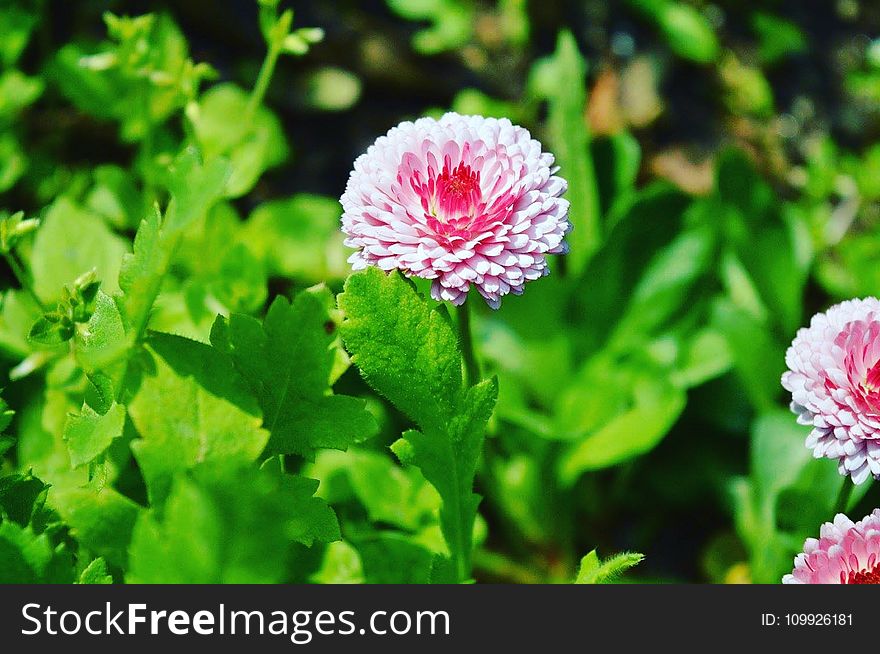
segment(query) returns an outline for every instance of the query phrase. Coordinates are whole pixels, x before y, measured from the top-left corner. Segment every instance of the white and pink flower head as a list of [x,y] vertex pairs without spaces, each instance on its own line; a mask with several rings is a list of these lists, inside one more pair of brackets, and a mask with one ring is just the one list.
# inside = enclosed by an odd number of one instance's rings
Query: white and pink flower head
[[871,297],[845,301],[813,317],[809,327],[800,329],[785,356],[789,370],[782,376],[782,385],[792,393],[791,409],[797,414],[798,423],[813,427],[805,442],[817,458],[825,457],[837,460],[840,473],[851,477],[857,485],[872,475],[880,479],[880,300]]
[[497,308],[506,293],[522,294],[526,282],[548,274],[546,255],[568,250],[563,238],[572,227],[567,219],[569,202],[561,197],[568,184],[555,174],[554,159],[528,131],[506,120],[448,113],[439,119],[427,118],[402,123],[377,140],[355,163],[340,203],[343,207],[342,228],[347,237],[344,244],[357,250],[348,260],[356,270],[372,265],[387,271],[398,269],[405,274],[433,280],[432,297],[462,305],[472,284],[492,308]]
[[843,514],[838,514],[833,521],[822,525],[819,539],[810,538],[805,541],[803,553],[796,556],[792,573],[784,576],[782,582],[788,584],[880,584],[880,509],[875,509],[872,513],[855,524]]

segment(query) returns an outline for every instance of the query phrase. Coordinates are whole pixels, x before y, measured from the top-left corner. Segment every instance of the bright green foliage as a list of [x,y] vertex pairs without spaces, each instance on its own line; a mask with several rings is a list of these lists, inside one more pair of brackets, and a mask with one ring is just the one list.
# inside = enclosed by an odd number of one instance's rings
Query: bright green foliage
[[299,278],[316,283],[321,281],[342,279],[350,272],[346,260],[349,252],[342,245],[343,236],[339,228],[339,204],[337,199],[311,194],[297,194],[288,199],[266,202],[255,208],[248,218],[245,231],[247,245],[257,257],[265,261],[267,269],[275,275]]
[[[880,114],[880,41],[858,37],[877,30],[877,17],[851,3],[825,3],[810,22],[788,8],[682,0],[631,0],[614,7],[590,0],[574,13],[519,0],[387,0],[389,19],[376,22],[361,3],[323,3],[321,28],[295,25],[291,2],[260,0],[252,4],[253,33],[263,37],[264,52],[213,30],[231,3],[218,3],[211,16],[175,8],[145,16],[101,14],[100,3],[79,3],[75,21],[55,30],[49,3],[28,0],[0,5],[0,388],[0,581],[369,583],[618,581],[642,556],[596,554],[622,547],[648,555],[630,574],[642,581],[778,581],[802,546],[835,511],[842,482],[833,462],[812,459],[779,382],[787,344],[809,316],[842,299],[879,294],[880,146],[873,143]],[[395,123],[447,111],[507,118],[529,130],[560,167],[571,206],[570,254],[549,257],[550,274],[490,312],[472,291],[467,321],[424,296],[431,281],[373,269],[351,274],[337,200],[354,157]],[[483,381],[463,380],[463,325],[469,323]],[[854,520],[877,506],[877,485],[856,489],[846,507]],[[835,23],[846,47],[832,56],[816,26]]]
[[86,51],[73,43],[58,51],[52,73],[62,92],[78,107],[89,114],[120,122],[121,137],[128,142],[149,139],[156,127],[182,108],[195,95],[202,80],[213,75],[212,69],[204,64],[195,64],[188,57],[188,46],[179,29],[167,15],[148,15],[135,17],[117,16],[108,12],[104,17],[110,40],[95,50]]
[[[159,506],[163,502],[175,472],[188,469],[206,461],[254,461],[264,449],[269,436],[260,426],[260,417],[251,415],[224,399],[214,395],[199,385],[194,378],[180,376],[159,356],[153,360],[154,369],[144,374],[137,394],[129,405],[129,415],[141,438],[132,444],[132,449],[143,472],[152,503]],[[161,412],[154,411],[157,406],[165,407]]]
[[53,549],[47,534],[36,535],[30,528],[23,528],[10,521],[0,522],[0,584],[17,583],[72,583],[70,553],[61,548]]
[[240,116],[247,110],[248,94],[240,88],[225,83],[213,87],[203,95],[201,101],[190,113],[197,140],[206,158],[226,157],[230,162],[233,172],[226,182],[225,196],[237,197],[249,191],[266,169],[282,163],[289,153],[279,120],[269,110],[261,107],[250,124],[236,120],[235,129],[230,129],[229,116]]
[[127,248],[127,243],[109,230],[100,218],[62,197],[55,201],[48,209],[36,234],[29,262],[33,277],[34,290],[41,300],[48,303],[58,299],[63,288],[85,273],[94,270],[96,278],[103,282],[105,291],[111,292],[115,290],[121,259]]
[[443,501],[440,515],[441,525],[452,556],[452,578],[462,582],[469,577],[473,526],[480,497],[473,493],[473,482],[486,424],[493,411],[498,391],[497,380],[488,380],[468,389],[462,382],[461,353],[448,316],[433,308],[398,274],[387,275],[375,268],[350,276],[338,301],[347,318],[342,326],[343,339],[355,363],[369,384],[419,425],[422,431],[408,430],[393,448],[402,461],[419,467],[427,480],[436,488]]
[[333,346],[335,326],[328,312],[331,297],[325,289],[313,289],[299,293],[292,304],[280,297],[273,302],[262,325],[250,316],[234,314],[227,320],[218,319],[211,333],[212,345],[231,359],[235,368],[258,399],[263,413],[263,425],[271,433],[267,448],[269,454],[297,454],[312,458],[317,448],[342,449],[375,433],[375,423],[361,400],[346,396],[329,394],[330,377],[335,355]]
[[575,584],[594,584],[611,583],[626,571],[640,563],[644,558],[643,554],[623,552],[605,560],[600,560],[595,549],[582,558]]
[[108,574],[106,562],[102,558],[98,557],[91,562],[82,572],[77,583],[82,584],[113,584],[112,576]]
[[339,528],[333,511],[322,501],[312,497],[317,485],[317,481],[256,470],[251,467],[235,467],[231,460],[221,464],[199,466],[190,473],[175,476],[162,514],[143,513],[135,528],[131,549],[131,566],[127,581],[138,583],[277,583],[285,578],[284,553],[292,541],[310,546],[314,541],[327,542],[339,539]]

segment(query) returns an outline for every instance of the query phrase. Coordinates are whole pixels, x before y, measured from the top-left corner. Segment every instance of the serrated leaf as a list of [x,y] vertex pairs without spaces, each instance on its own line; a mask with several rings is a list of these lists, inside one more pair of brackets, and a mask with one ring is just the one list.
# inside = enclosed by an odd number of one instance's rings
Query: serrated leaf
[[50,499],[51,503],[71,529],[71,535],[81,544],[113,565],[124,568],[127,564],[127,554],[133,528],[141,508],[134,502],[107,485],[97,488],[82,485],[81,476],[54,475]]
[[329,380],[335,356],[332,347],[334,326],[328,313],[331,297],[326,289],[313,289],[299,293],[292,304],[278,296],[271,306],[263,323],[249,316],[234,314],[228,319],[218,318],[211,335],[213,346],[230,357],[258,400],[262,409],[264,427],[272,433],[266,450],[270,453],[298,454],[311,458],[316,448],[345,449],[351,444],[369,437],[376,432],[375,422],[362,400],[342,395],[329,395]]
[[206,461],[226,460],[254,461],[264,449],[268,438],[268,433],[260,428],[261,418],[249,414],[227,400],[210,393],[193,378],[179,375],[161,357],[155,356],[155,369],[144,374],[139,391],[129,405],[129,414],[141,438],[133,442],[131,447],[144,475],[152,505],[159,506],[163,502],[174,474]]
[[107,584],[113,584],[112,576],[108,573],[106,563],[103,558],[98,557],[91,562],[82,572],[77,583],[86,585]]
[[112,364],[119,362],[130,344],[126,334],[122,316],[113,299],[102,291],[97,292],[94,309],[87,323],[78,326],[74,343],[77,362],[87,374],[104,370]]
[[119,274],[119,286],[123,294],[119,301],[121,313],[124,317],[127,328],[136,327],[143,321],[148,319],[150,310],[161,287],[162,280],[166,272],[170,256],[163,244],[160,231],[161,217],[156,207],[141,221],[134,239],[133,252],[123,257]]
[[29,472],[24,474],[16,474],[0,477],[0,517],[13,521],[24,527],[31,523],[34,514],[40,510],[44,504],[49,486]]
[[231,166],[227,160],[219,157],[210,159],[203,163],[199,154],[195,148],[189,146],[179,154],[168,171],[166,183],[172,199],[168,207],[162,228],[166,235],[175,234],[186,229],[193,221],[201,216],[223,196],[223,191],[231,173]]
[[232,358],[220,350],[207,344],[180,336],[152,331],[145,342],[181,377],[191,377],[208,392],[216,396],[227,400],[247,413],[254,416],[262,416],[261,411],[257,401],[245,380],[235,367]]
[[610,583],[626,571],[637,565],[644,559],[644,554],[623,552],[601,562],[595,549],[582,558],[575,584],[597,584]]
[[438,491],[443,501],[440,513],[441,526],[453,557],[454,577],[458,582],[469,579],[473,529],[479,497],[473,493],[473,482],[486,424],[494,408],[498,390],[496,378],[465,389],[462,378],[461,355],[457,339],[447,316],[430,306],[399,273],[388,275],[377,269],[371,268],[350,276],[337,302],[346,315],[341,330],[346,346],[367,382],[418,424],[422,431],[411,430],[404,433],[403,440],[409,447],[396,444],[395,451],[404,452],[407,460],[420,468],[425,477]]
[[340,328],[344,342],[355,363],[369,384],[425,430],[443,431],[450,417],[456,413],[455,405],[462,388],[462,365],[458,342],[447,315],[429,305],[397,272],[387,275],[374,267],[350,276],[337,302],[347,318]]
[[107,450],[114,440],[122,436],[126,415],[125,407],[114,402],[105,414],[100,414],[85,403],[79,415],[71,415],[65,427],[64,438],[67,443],[71,461],[71,465],[75,468],[92,461]]
[[308,546],[316,541],[329,542],[339,538],[338,524],[332,510],[320,499],[311,497],[318,486],[316,481],[247,467],[238,467],[227,461],[217,465],[200,466],[187,474],[175,476],[162,516],[152,512],[143,515],[136,527],[131,548],[131,564],[127,577],[128,583],[278,583],[284,581],[285,567],[284,553],[292,541]]

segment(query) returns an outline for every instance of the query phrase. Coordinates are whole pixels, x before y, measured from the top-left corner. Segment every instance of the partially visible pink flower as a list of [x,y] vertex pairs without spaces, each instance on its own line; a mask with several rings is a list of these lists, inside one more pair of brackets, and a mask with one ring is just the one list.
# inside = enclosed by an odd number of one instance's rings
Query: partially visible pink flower
[[873,297],[845,301],[813,317],[809,327],[800,329],[785,357],[789,370],[782,376],[782,385],[793,394],[791,406],[799,423],[813,427],[805,443],[817,458],[825,457],[837,460],[840,473],[851,476],[854,483],[861,484],[870,474],[880,479],[880,301]]
[[448,113],[439,120],[427,118],[402,123],[380,138],[356,160],[341,201],[343,207],[342,228],[347,237],[344,244],[357,250],[348,260],[356,270],[370,265],[432,280],[432,297],[461,305],[473,284],[491,307],[498,309],[503,295],[523,293],[525,283],[548,274],[546,254],[566,252],[565,235],[572,227],[567,219],[569,202],[560,197],[568,187],[564,179],[555,175],[554,159],[528,131],[506,120]]
[[796,556],[792,573],[784,576],[782,582],[786,584],[880,584],[880,509],[875,509],[872,513],[855,524],[843,514],[836,515],[833,523],[829,522],[822,525],[819,539],[810,538],[805,541],[803,553]]

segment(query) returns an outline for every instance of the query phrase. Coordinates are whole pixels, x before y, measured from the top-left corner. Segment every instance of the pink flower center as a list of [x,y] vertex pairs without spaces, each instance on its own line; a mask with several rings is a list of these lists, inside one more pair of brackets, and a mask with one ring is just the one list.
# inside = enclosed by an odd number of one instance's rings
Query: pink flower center
[[880,391],[880,361],[878,361],[869,369],[862,387],[871,394],[876,396]]
[[503,188],[508,175],[497,172],[492,187],[486,191],[481,184],[481,172],[478,166],[471,166],[469,144],[464,144],[462,161],[453,167],[451,156],[445,156],[442,169],[432,157],[423,173],[419,168],[416,154],[408,153],[404,156],[398,174],[398,183],[410,187],[420,201],[426,226],[432,231],[439,244],[450,251],[506,222],[512,213],[516,198],[512,190]]
[[437,217],[446,222],[464,218],[471,218],[480,200],[480,173],[472,170],[470,166],[462,163],[450,172],[449,165],[445,166],[441,174],[437,177],[434,201],[439,211]]
[[880,562],[871,568],[857,572],[851,570],[846,580],[846,584],[880,584]]

